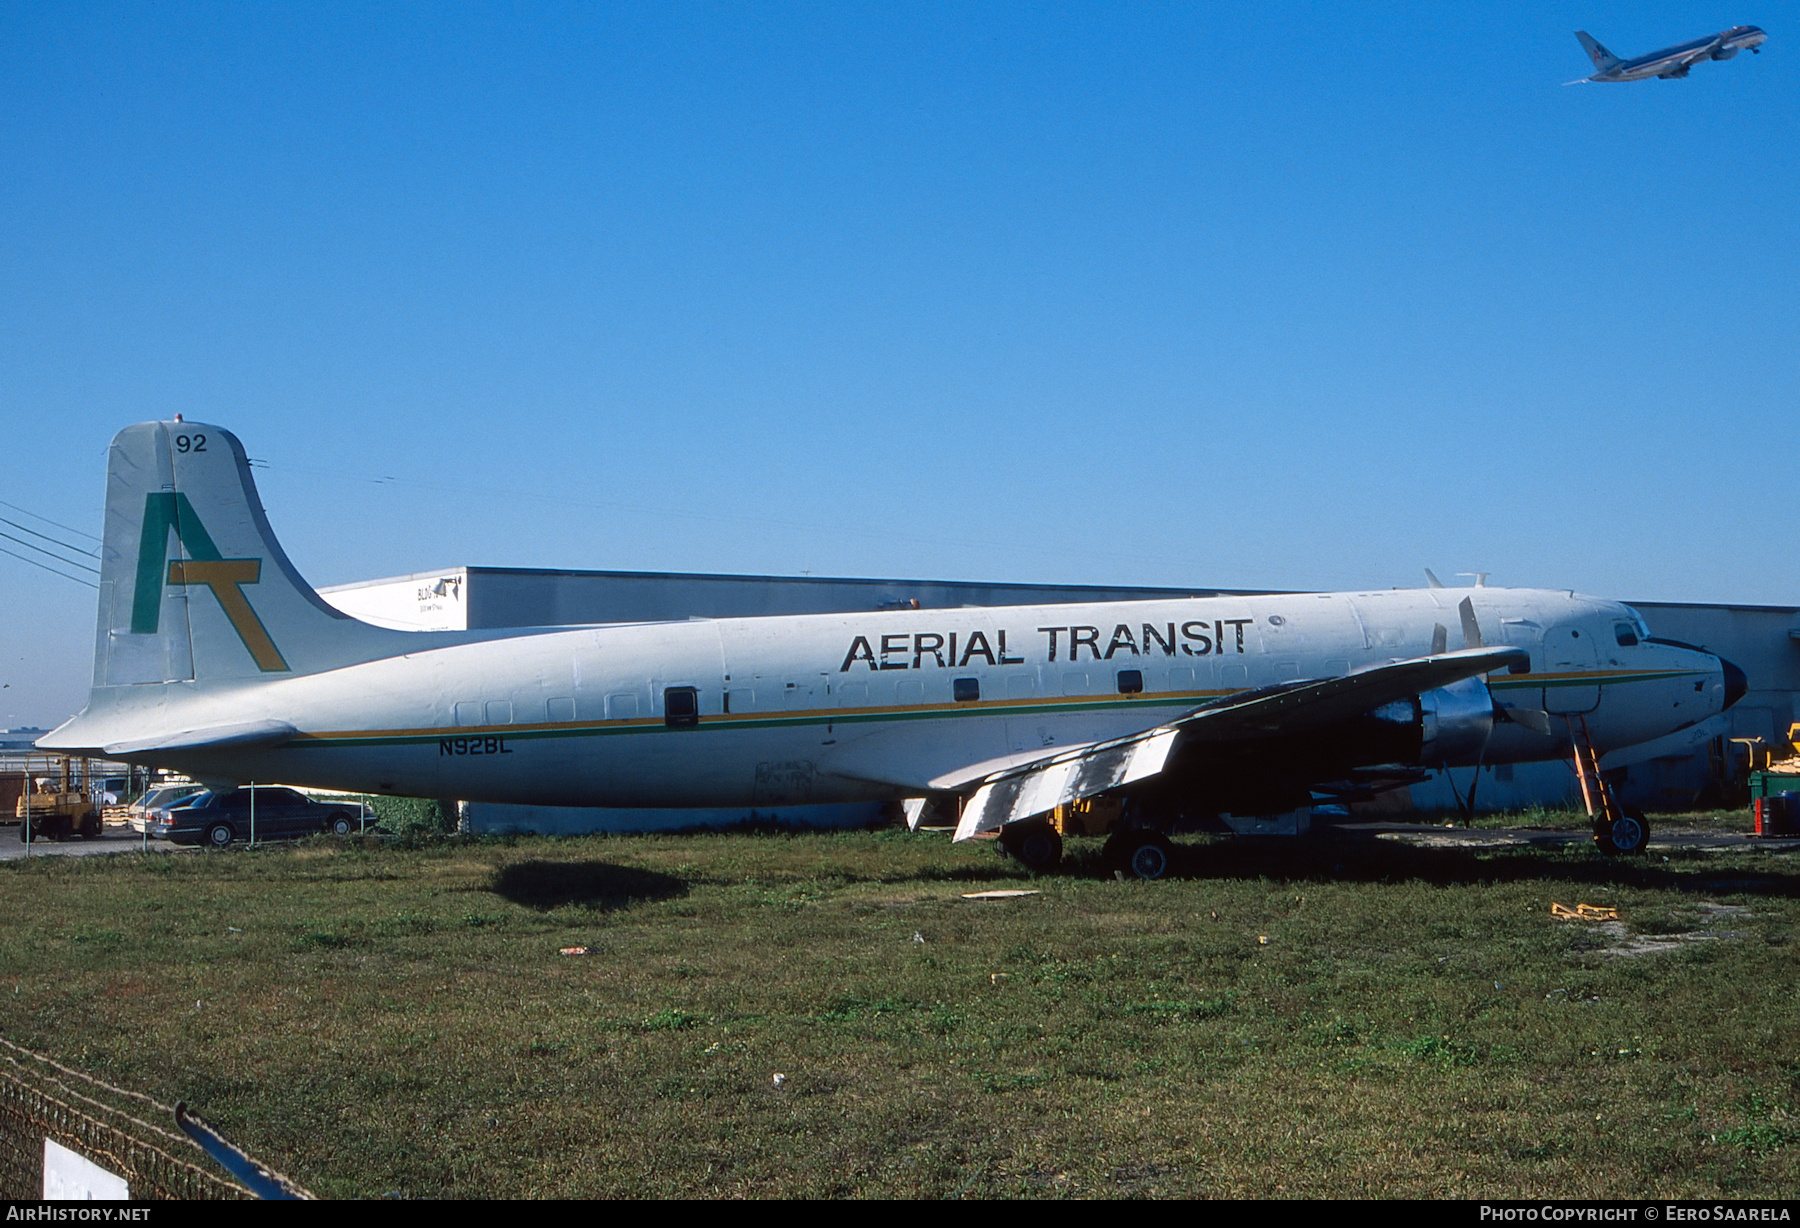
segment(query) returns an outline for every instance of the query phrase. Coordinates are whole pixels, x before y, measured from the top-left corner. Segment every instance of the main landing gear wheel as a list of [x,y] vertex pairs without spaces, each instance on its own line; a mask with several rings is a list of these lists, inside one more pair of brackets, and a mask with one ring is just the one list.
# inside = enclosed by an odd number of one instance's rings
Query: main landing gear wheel
[[1642,853],[1648,844],[1649,826],[1642,812],[1635,810],[1625,810],[1604,832],[1596,828],[1595,842],[1603,852],[1614,855],[1630,856]]
[[1168,839],[1159,832],[1148,830],[1138,830],[1121,833],[1108,842],[1113,851],[1113,859],[1117,868],[1125,874],[1144,880],[1158,880],[1167,874],[1173,862],[1173,847]]
[[1003,852],[1019,861],[1034,873],[1048,873],[1060,864],[1063,852],[1063,843],[1059,833],[1046,825],[1030,825],[1021,830],[1003,829],[1000,838],[1000,846]]

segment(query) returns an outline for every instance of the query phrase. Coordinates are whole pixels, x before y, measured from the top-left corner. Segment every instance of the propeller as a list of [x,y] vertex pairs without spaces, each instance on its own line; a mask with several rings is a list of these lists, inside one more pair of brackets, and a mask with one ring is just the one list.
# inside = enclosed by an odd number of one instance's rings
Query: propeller
[[1464,648],[1469,649],[1483,647],[1482,635],[1474,612],[1471,598],[1465,597],[1459,604],[1458,608],[1464,640]]
[[[1495,715],[1544,736],[1551,736],[1552,729],[1548,714],[1540,710],[1504,706],[1495,701]],[[1458,606],[1465,648],[1479,648],[1484,646],[1481,630],[1470,598],[1465,597]],[[1438,645],[1445,639],[1444,628],[1440,624],[1434,628],[1434,652],[1443,651]]]

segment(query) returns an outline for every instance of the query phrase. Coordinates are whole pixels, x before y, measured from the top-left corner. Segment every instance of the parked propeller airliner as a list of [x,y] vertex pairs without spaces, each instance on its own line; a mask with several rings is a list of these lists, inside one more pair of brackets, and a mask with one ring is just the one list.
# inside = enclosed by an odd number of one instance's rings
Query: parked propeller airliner
[[1686,77],[1693,66],[1707,60],[1727,60],[1745,48],[1758,55],[1767,35],[1760,27],[1746,25],[1734,27],[1713,35],[1630,59],[1616,57],[1583,30],[1575,34],[1595,66],[1596,73],[1582,81],[1596,83],[1612,83],[1636,81],[1650,78],[1677,79]]
[[[1120,801],[1114,846],[1128,868],[1152,878],[1168,863],[1165,830],[1226,815],[1278,814],[1320,799],[1352,799],[1420,779],[1430,768],[1596,755],[1664,735],[1717,714],[1744,693],[1743,673],[1704,650],[1654,639],[1630,607],[1560,591],[1498,589],[1389,591],[727,619],[481,632],[404,632],[369,626],[326,605],[289,563],[266,520],[242,446],[226,429],[178,420],[128,426],[111,444],[93,685],[86,708],[38,745],[181,769],[218,786],[265,780],[376,793],[576,806],[709,807],[887,800],[955,815],[958,839],[989,833],[1040,865],[1061,853],[1046,816],[1077,801]],[[1597,808],[1597,839],[1619,852],[1643,847],[1644,823],[1608,804]]]

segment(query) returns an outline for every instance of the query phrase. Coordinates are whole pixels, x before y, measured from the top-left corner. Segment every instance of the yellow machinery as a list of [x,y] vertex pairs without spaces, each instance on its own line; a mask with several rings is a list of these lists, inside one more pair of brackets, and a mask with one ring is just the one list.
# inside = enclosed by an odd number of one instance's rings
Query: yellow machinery
[[100,837],[103,821],[98,807],[86,793],[87,761],[83,759],[78,773],[69,757],[58,756],[49,761],[52,772],[60,767],[60,782],[56,776],[32,776],[29,769],[14,808],[14,817],[20,824],[20,840],[27,841],[42,839],[65,840],[77,834],[88,839]]
[[1792,837],[1800,834],[1800,723],[1795,723],[1788,731],[1790,756],[1784,759],[1775,759],[1772,747],[1766,750],[1755,744],[1749,745],[1751,769],[1748,778],[1755,832],[1760,836]]
[[1121,798],[1095,797],[1057,806],[1051,815],[1051,827],[1059,836],[1088,835],[1108,835],[1118,819],[1123,805]]
[[1752,771],[1763,771],[1786,776],[1800,776],[1800,723],[1795,723],[1787,730],[1788,754],[1785,758],[1776,758],[1777,746],[1764,746],[1759,739],[1733,739],[1733,741],[1745,743],[1750,753],[1750,767]]

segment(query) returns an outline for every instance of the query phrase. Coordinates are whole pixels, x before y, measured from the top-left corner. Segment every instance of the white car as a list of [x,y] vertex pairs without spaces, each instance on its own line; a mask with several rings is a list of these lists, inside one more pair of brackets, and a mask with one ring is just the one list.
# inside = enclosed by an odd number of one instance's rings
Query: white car
[[203,790],[203,786],[197,783],[177,784],[150,789],[142,798],[131,804],[128,821],[133,831],[141,834],[146,832],[150,823],[154,821],[155,812],[167,807],[184,798]]

